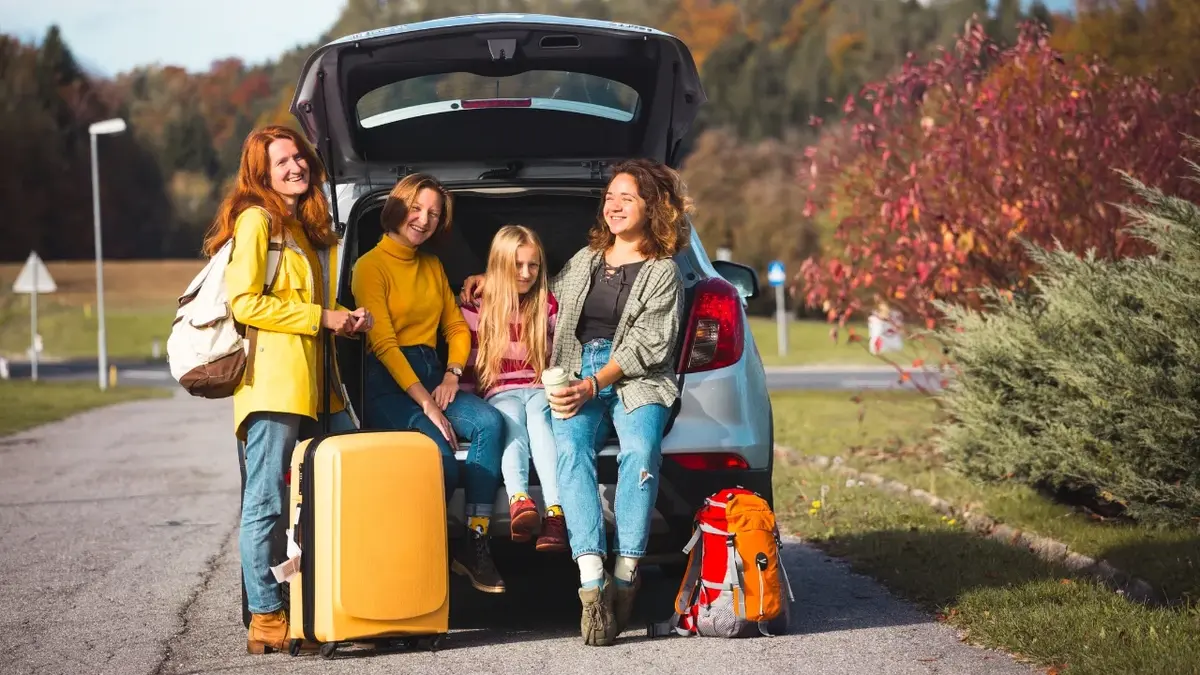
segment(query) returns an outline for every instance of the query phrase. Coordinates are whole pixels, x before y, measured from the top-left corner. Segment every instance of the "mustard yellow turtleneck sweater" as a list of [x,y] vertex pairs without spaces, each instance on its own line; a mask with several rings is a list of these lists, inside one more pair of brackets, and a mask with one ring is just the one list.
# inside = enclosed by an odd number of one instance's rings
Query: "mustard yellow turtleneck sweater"
[[357,304],[369,310],[376,321],[368,335],[369,347],[405,391],[419,380],[399,347],[421,345],[436,348],[437,329],[441,327],[448,346],[448,363],[461,366],[465,364],[470,352],[471,343],[470,332],[450,288],[442,265],[437,257],[402,244],[385,235],[375,247],[359,258],[354,267],[352,278],[352,291]]

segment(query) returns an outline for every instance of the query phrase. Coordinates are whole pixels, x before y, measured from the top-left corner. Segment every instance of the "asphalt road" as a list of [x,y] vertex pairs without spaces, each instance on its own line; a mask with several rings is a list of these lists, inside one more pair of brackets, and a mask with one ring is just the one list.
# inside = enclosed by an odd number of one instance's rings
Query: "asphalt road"
[[[577,578],[568,559],[506,555],[501,561],[511,588],[506,596],[484,596],[456,583],[452,592],[452,634],[437,654],[349,652],[330,662],[315,656],[247,656],[240,618],[237,537],[238,472],[230,430],[229,402],[193,399],[180,392],[173,399],[119,404],[0,440],[0,670],[6,673],[195,673],[203,672],[444,673],[526,672],[583,673],[690,673],[711,669],[724,673],[818,672],[823,673],[1030,673],[1005,655],[961,644],[954,632],[797,540],[787,539],[784,556],[797,594],[792,635],[740,641],[668,638],[648,642],[641,631],[626,633],[613,648],[586,648],[578,636]],[[642,619],[659,619],[669,611],[675,583],[648,566],[638,612]]]
[[[931,390],[939,389],[942,375],[935,371],[907,370],[909,378],[902,381],[899,371],[889,366],[790,366],[767,368],[768,387],[773,390],[809,390],[916,389],[918,385]],[[132,384],[176,386],[165,364],[161,361],[113,361],[118,371],[118,381]],[[39,378],[50,380],[70,380],[95,379],[98,375],[95,359],[39,364]],[[29,363],[9,363],[10,378],[27,379],[31,376]]]

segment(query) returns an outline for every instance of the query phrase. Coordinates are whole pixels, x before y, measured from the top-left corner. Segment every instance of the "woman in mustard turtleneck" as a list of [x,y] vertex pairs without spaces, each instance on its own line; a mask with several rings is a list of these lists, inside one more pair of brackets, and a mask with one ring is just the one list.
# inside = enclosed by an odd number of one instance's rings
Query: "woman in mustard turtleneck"
[[[452,552],[452,570],[468,578],[477,590],[501,594],[506,588],[492,561],[488,544],[488,527],[500,479],[505,426],[501,412],[478,397],[459,390],[459,380],[471,349],[471,336],[438,257],[417,249],[436,232],[451,227],[452,197],[433,177],[414,173],[397,182],[383,208],[380,220],[385,233],[376,246],[356,261],[351,286],[356,300],[377,319],[368,334],[370,350],[365,363],[365,416],[372,427],[420,431],[434,440],[442,452],[447,500],[452,496],[459,483],[456,432],[470,442],[464,477],[468,533],[458,540]],[[448,343],[448,364],[442,365],[435,350],[439,327]]]

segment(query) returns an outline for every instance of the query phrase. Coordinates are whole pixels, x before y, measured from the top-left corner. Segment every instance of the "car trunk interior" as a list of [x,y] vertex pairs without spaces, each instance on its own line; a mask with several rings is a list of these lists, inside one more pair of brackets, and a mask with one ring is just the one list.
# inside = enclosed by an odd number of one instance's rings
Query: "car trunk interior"
[[[438,256],[444,266],[451,288],[457,293],[468,276],[484,272],[491,241],[500,228],[507,224],[519,224],[530,228],[539,236],[546,250],[548,275],[553,276],[573,254],[586,244],[588,231],[596,219],[600,202],[600,193],[599,189],[585,193],[548,194],[482,193],[455,193],[452,225],[449,232],[437,235],[422,248]],[[358,213],[353,227],[346,232],[346,244],[360,256],[374,247],[383,233],[380,222],[383,200],[379,199]],[[348,293],[349,273],[341,280]]]
[[[546,251],[548,277],[555,275],[576,252],[587,244],[589,230],[596,221],[601,201],[601,189],[587,191],[540,191],[534,194],[524,191],[455,193],[453,221],[450,232],[435,237],[422,248],[437,255],[443,264],[452,290],[458,294],[467,276],[484,273],[491,241],[497,231],[506,224],[523,224],[537,233]],[[353,210],[344,241],[347,251],[355,251],[355,259],[373,248],[383,233],[379,219],[384,201],[381,196]],[[343,380],[356,410],[360,410],[361,341],[338,338],[337,354]],[[352,263],[341,270],[339,300],[345,307],[356,307],[350,288]],[[442,359],[446,359],[446,345],[439,334],[438,351]],[[691,293],[685,292],[685,317]],[[676,361],[682,349],[682,335],[675,356]]]

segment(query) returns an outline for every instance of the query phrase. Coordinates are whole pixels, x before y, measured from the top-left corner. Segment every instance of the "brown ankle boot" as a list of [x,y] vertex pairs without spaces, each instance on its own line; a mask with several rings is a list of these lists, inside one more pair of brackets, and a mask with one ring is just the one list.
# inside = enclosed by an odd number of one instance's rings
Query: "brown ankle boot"
[[248,629],[247,646],[248,654],[265,654],[275,652],[287,652],[289,642],[289,627],[286,612],[282,609],[268,614],[252,614],[251,622]]

